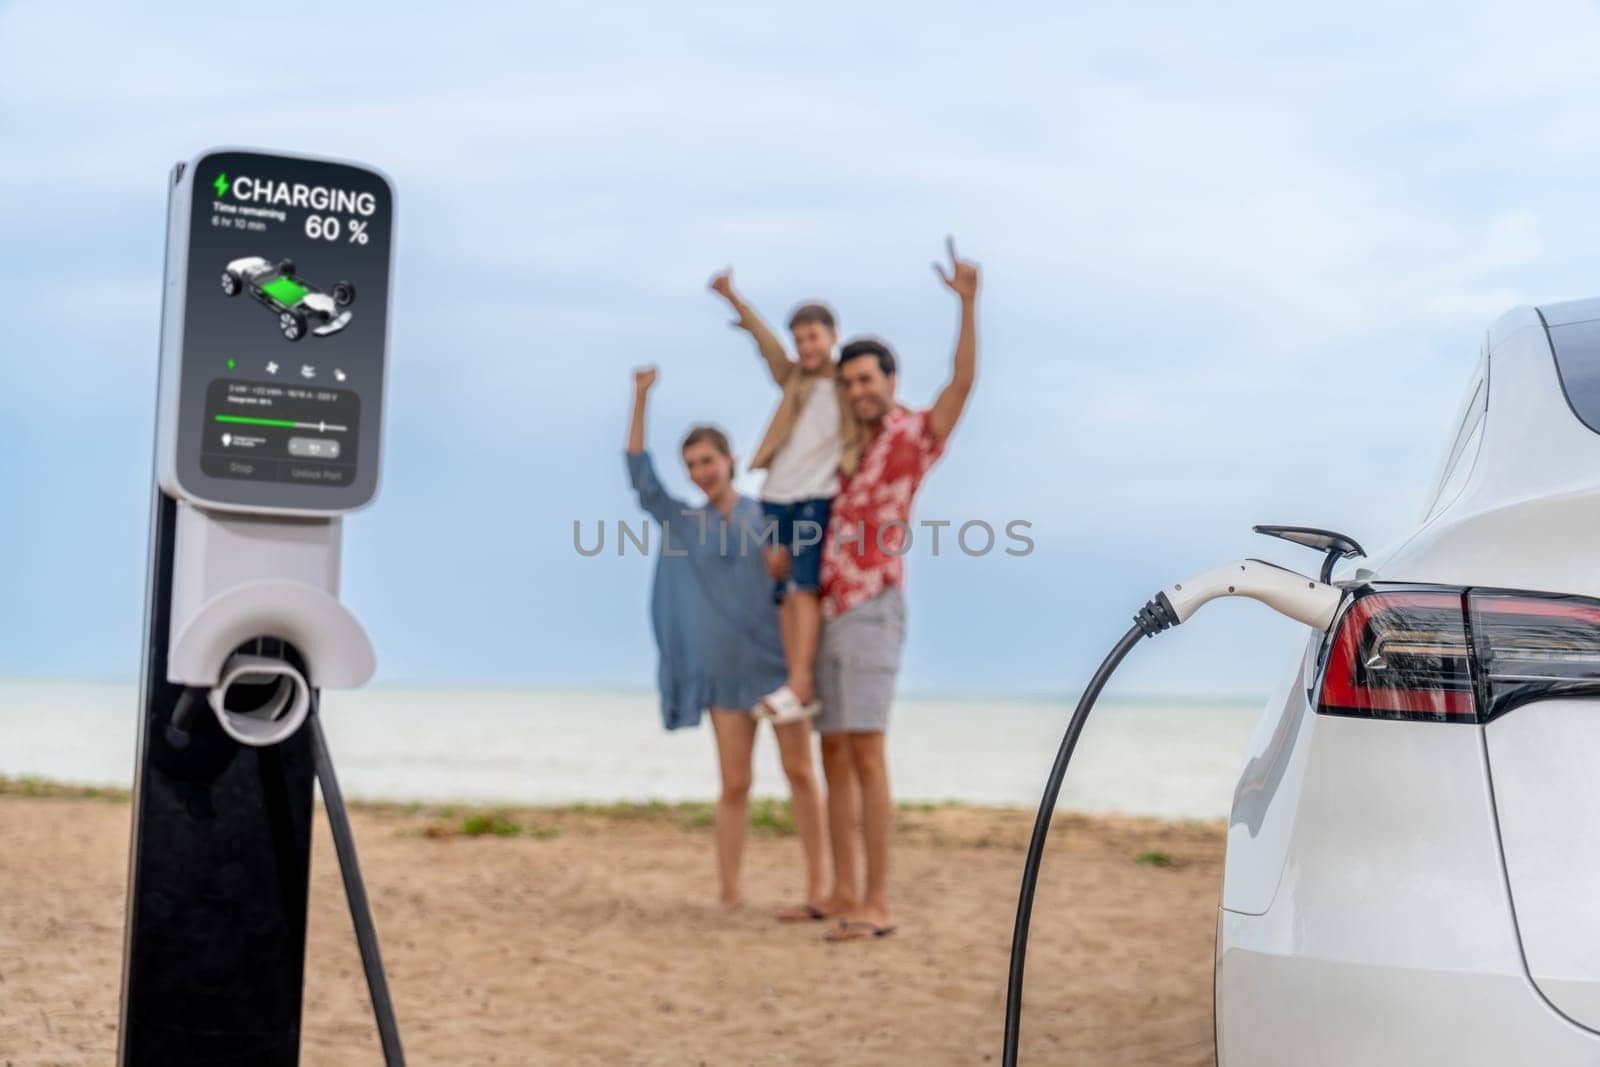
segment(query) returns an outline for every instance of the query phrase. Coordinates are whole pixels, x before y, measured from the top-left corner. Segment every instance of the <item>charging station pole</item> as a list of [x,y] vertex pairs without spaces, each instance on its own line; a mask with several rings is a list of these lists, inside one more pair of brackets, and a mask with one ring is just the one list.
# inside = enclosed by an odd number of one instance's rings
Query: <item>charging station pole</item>
[[170,184],[156,434],[118,1058],[122,1065],[295,1065],[299,1049],[319,690],[362,685],[376,668],[364,628],[338,600],[342,516],[368,504],[377,492],[392,273],[393,190],[381,172],[352,163],[239,149],[216,149],[174,167]]

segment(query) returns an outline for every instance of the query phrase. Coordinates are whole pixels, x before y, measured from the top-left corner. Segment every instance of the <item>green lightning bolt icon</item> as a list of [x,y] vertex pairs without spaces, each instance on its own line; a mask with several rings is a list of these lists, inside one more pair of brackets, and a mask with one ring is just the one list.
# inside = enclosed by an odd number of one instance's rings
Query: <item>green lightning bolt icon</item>
[[218,175],[213,184],[217,197],[220,198],[226,194],[230,186],[230,182],[225,173]]

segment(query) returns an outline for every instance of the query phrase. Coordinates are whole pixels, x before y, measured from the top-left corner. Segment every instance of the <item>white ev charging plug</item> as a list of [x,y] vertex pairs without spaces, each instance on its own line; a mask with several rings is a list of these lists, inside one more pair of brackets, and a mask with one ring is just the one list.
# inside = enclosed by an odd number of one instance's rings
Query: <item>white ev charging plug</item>
[[1001,1067],[1015,1067],[1017,1061],[1026,948],[1040,862],[1062,781],[1084,723],[1111,674],[1141,638],[1151,637],[1188,620],[1203,605],[1221,597],[1244,597],[1256,600],[1286,616],[1325,632],[1332,627],[1345,593],[1336,586],[1260,560],[1244,559],[1214,567],[1161,590],[1137,612],[1133,625],[1103,661],[1079,699],[1049,775],[1025,861],[1012,943]]
[[273,745],[292,737],[306,719],[310,708],[310,684],[300,671],[283,659],[236,653],[225,662],[217,685],[209,690],[208,701],[223,731],[239,743],[254,747]]
[[1168,587],[1157,596],[1165,598],[1177,624],[1188,620],[1200,607],[1214,599],[1236,596],[1254,599],[1291,618],[1323,631],[1331,627],[1343,597],[1343,591],[1333,585],[1320,582],[1298,573],[1260,560],[1244,559],[1214,567]]

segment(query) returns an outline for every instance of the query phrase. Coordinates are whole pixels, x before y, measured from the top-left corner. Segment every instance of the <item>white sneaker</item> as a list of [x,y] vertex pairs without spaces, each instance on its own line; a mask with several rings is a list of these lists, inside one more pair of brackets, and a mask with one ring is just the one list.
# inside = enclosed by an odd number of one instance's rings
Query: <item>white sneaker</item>
[[797,705],[797,709],[793,714],[787,715],[774,714],[769,717],[774,726],[780,726],[813,718],[821,712],[822,704],[818,701],[810,704],[801,706]]
[[814,717],[821,709],[821,702],[815,701],[807,705],[802,705],[790,686],[784,685],[762,699],[751,712],[757,717],[770,719],[777,726]]
[[758,720],[774,718],[777,710],[797,701],[792,691],[785,685],[761,698],[750,710],[752,716]]

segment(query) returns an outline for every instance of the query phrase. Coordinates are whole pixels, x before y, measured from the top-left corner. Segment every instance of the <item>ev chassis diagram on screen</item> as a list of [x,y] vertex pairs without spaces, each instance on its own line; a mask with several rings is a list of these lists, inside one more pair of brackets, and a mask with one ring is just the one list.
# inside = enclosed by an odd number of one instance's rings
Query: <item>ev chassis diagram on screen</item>
[[347,309],[355,300],[355,287],[347,281],[337,281],[330,292],[325,292],[297,275],[293,260],[283,259],[274,264],[263,257],[250,256],[230,261],[220,276],[221,288],[226,297],[234,297],[245,291],[260,304],[277,314],[279,329],[285,339],[292,342],[302,339],[308,331],[322,338],[342,331],[352,321],[353,313]]

